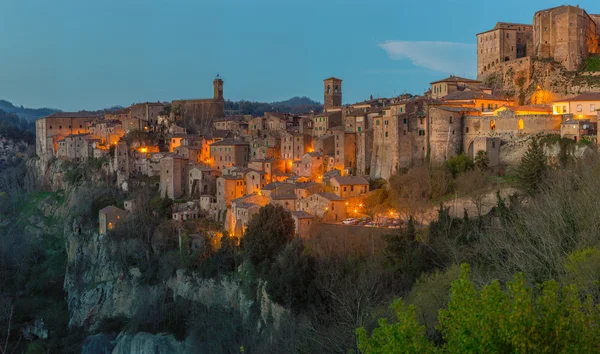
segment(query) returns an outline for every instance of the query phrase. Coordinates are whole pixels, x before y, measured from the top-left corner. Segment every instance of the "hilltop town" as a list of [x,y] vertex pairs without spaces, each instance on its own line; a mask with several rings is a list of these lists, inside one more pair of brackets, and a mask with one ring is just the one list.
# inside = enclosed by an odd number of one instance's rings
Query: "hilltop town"
[[[92,159],[104,159],[109,172],[115,175],[115,183],[125,191],[132,189],[141,178],[155,178],[162,196],[176,201],[172,216],[175,221],[206,217],[221,223],[231,235],[242,235],[251,217],[266,204],[282,205],[293,214],[298,234],[307,235],[314,220],[338,223],[357,215],[361,197],[370,191],[370,181],[389,178],[403,169],[430,163],[441,163],[461,153],[473,159],[478,154],[485,154],[492,169],[507,165],[501,149],[511,143],[532,136],[556,134],[578,141],[597,142],[597,124],[600,106],[600,92],[584,91],[570,95],[537,86],[527,99],[517,90],[536,81],[534,62],[559,62],[566,72],[581,70],[585,62],[599,53],[600,15],[590,15],[580,7],[563,6],[535,13],[532,24],[498,23],[493,29],[477,34],[477,79],[450,76],[430,83],[430,89],[422,95],[403,95],[391,98],[371,97],[361,102],[349,104],[343,102],[342,79],[331,77],[323,80],[323,111],[300,114],[268,112],[261,116],[226,115],[224,107],[224,81],[218,76],[213,82],[214,94],[212,98],[140,103],[102,116],[85,113],[61,112],[36,120],[36,151],[44,170],[53,159],[82,162]],[[115,227],[118,216],[127,211],[110,209],[99,232]],[[487,85],[501,77],[502,87]],[[398,218],[397,211],[392,211],[392,217]]]

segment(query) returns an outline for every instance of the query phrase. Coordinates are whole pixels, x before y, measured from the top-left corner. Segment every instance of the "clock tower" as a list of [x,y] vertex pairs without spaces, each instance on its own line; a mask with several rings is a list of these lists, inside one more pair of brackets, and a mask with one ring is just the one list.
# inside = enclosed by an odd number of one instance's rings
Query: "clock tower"
[[218,74],[217,75],[213,82],[214,90],[214,100],[220,101],[224,101],[223,90],[223,81]]

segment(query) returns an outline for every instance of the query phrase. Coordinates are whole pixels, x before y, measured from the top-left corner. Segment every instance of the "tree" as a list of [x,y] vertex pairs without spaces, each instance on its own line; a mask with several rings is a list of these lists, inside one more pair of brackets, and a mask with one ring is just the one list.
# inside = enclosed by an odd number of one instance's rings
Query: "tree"
[[294,237],[295,224],[290,212],[281,206],[276,206],[269,204],[260,209],[258,213],[250,220],[246,232],[241,241],[241,245],[245,256],[262,274],[266,274],[277,255]]
[[536,193],[539,189],[540,185],[547,173],[546,157],[544,153],[543,147],[537,139],[533,138],[518,168],[517,173],[522,188],[527,194],[532,195]]
[[497,279],[478,290],[470,279],[470,267],[463,263],[459,278],[452,283],[449,302],[447,308],[438,312],[438,328],[442,334],[444,342],[442,347],[435,347],[425,338],[425,328],[417,325],[414,307],[404,307],[400,301],[395,303],[396,315],[399,322],[389,326],[385,320],[380,320],[380,325],[369,338],[363,328],[358,330],[361,350],[366,353],[387,353],[398,352],[401,347],[404,352],[433,352],[437,349],[449,353],[585,353],[597,351],[597,344],[600,339],[599,323],[600,309],[594,305],[591,295],[582,301],[575,286],[562,287],[555,281],[544,282],[539,292],[526,285],[525,276],[518,272],[506,286],[504,291]]
[[456,186],[459,192],[467,197],[470,202],[475,206],[478,216],[481,217],[484,204],[484,200],[487,194],[488,180],[488,174],[482,170],[476,169],[462,173],[456,180]]
[[457,175],[473,168],[473,160],[469,157],[463,153],[461,154],[450,157],[445,163],[453,177],[456,177]]
[[476,168],[482,171],[489,169],[489,159],[487,155],[487,152],[483,150],[479,150],[478,152],[477,150],[476,156],[474,160],[474,164]]

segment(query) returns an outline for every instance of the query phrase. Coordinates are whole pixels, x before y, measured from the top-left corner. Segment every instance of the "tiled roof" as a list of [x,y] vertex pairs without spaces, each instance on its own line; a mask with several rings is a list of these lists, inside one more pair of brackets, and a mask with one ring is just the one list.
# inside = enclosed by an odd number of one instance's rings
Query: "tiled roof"
[[320,192],[315,194],[318,195],[322,197],[331,201],[332,200],[339,201],[344,199],[340,197],[335,194],[328,192]]
[[261,188],[263,190],[273,190],[282,185],[284,185],[284,183],[282,182],[272,182],[268,184]]
[[462,107],[442,106],[435,106],[435,108],[451,112],[458,112],[456,113],[465,112],[474,112],[478,111],[477,109],[469,107]]
[[225,145],[248,145],[248,143],[240,140],[226,139],[223,140],[214,143],[210,145],[212,146]]
[[368,185],[369,183],[365,178],[358,176],[336,176],[338,177],[333,177],[332,180],[334,180],[338,182],[338,184],[343,185]]
[[100,118],[100,115],[88,112],[56,112],[44,118],[89,118],[91,119],[96,118]]
[[272,200],[284,200],[297,199],[297,196],[294,194],[275,194],[271,195],[271,197]]
[[467,91],[458,91],[449,94],[441,98],[442,101],[463,100],[483,99],[494,100],[500,100],[507,101],[505,98],[488,94],[483,92]]
[[562,100],[558,100],[554,102],[561,102],[582,101],[600,101],[600,93],[592,92],[584,92],[577,96],[570,98]]
[[440,80],[432,82],[429,84],[434,84],[444,82],[456,82],[475,83],[480,83],[480,81],[465,78],[451,75],[450,77]]

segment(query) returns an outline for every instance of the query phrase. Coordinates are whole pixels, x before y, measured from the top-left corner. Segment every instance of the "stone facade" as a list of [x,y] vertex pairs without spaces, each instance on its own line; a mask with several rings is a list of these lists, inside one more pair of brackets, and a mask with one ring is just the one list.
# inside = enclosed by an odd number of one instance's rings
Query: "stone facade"
[[324,80],[324,108],[325,110],[336,107],[342,107],[342,80],[332,77]]
[[535,55],[539,58],[552,58],[562,63],[566,69],[572,71],[580,69],[586,58],[591,54],[595,54],[599,53],[599,49],[598,38],[600,34],[600,28],[597,18],[589,15],[585,10],[578,7],[570,6],[561,6],[536,12],[533,19],[534,35],[533,43],[535,50]]
[[214,94],[212,99],[172,100],[172,109],[176,119],[184,122],[186,128],[190,128],[195,131],[201,134],[208,134],[212,131],[214,119],[225,117],[224,107],[223,86],[223,80],[217,77],[213,82],[213,88]]
[[114,206],[109,206],[104,208],[99,211],[99,234],[104,235],[110,230],[114,229],[117,225],[125,219],[127,215],[127,211],[126,211]]
[[37,155],[45,164],[51,157],[55,156],[58,149],[58,142],[67,136],[75,134],[84,134],[88,133],[88,126],[93,121],[99,119],[99,116],[83,112],[74,113],[64,112],[55,113],[47,117],[36,120],[36,151]]
[[174,155],[166,156],[160,161],[160,194],[163,198],[166,197],[173,199],[177,199],[183,195],[187,184],[186,175],[184,169],[184,165],[186,161],[182,156]]
[[476,35],[477,41],[477,69],[478,77],[483,76],[490,71],[495,71],[502,63],[529,56],[532,52],[533,34],[533,25],[506,23],[499,22],[493,29]]
[[245,166],[248,164],[250,151],[249,144],[242,141],[230,139],[226,139],[210,145],[210,155],[211,153],[210,161],[211,167],[215,168],[218,170],[222,170],[229,167],[236,166]]
[[365,178],[353,176],[346,176],[344,177],[335,177],[331,178],[329,183],[334,193],[342,198],[346,199],[359,196],[368,192],[369,190],[369,182]]
[[324,221],[335,221],[340,222],[346,218],[345,201],[344,199],[332,193],[324,192],[319,192],[297,201],[296,206],[296,211],[304,211],[320,218]]

